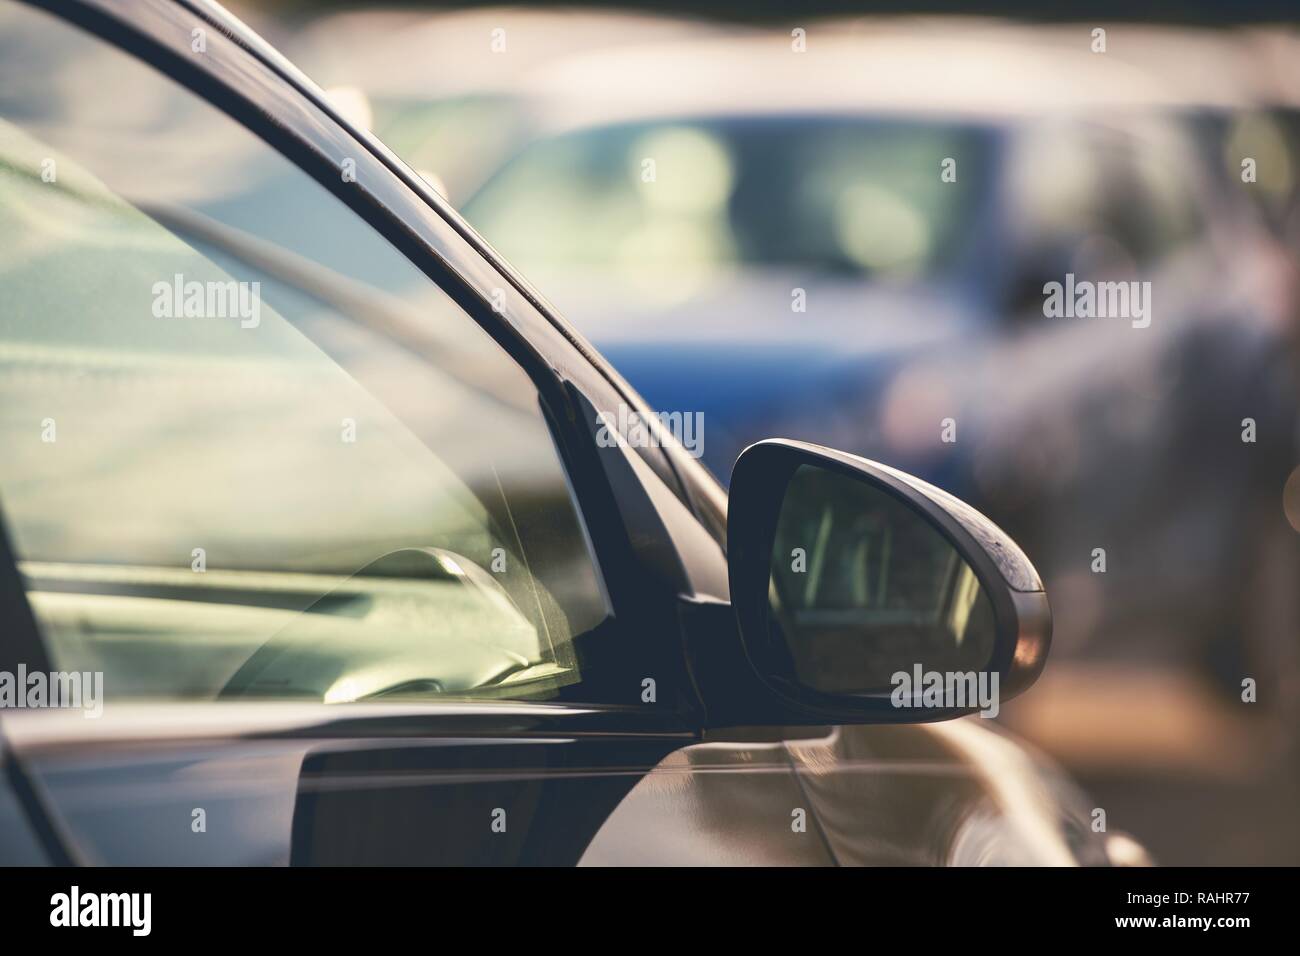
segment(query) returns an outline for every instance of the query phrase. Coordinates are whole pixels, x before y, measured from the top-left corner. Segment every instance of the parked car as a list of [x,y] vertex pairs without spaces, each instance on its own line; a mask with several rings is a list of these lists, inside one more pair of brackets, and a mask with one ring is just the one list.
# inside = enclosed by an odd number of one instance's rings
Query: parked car
[[[1134,843],[1094,831],[1089,805],[1059,772],[975,715],[973,700],[899,691],[893,672],[970,673],[1009,700],[1042,671],[1052,626],[1045,593],[1024,553],[984,517],[940,490],[884,465],[797,441],[764,441],[740,456],[728,498],[613,368],[397,157],[337,115],[320,90],[216,4],[158,1],[1,2],[0,18],[0,230],[9,238],[0,265],[0,426],[6,451],[0,462],[0,760],[0,860],[7,864],[632,863],[1104,863],[1140,860]],[[598,440],[613,408],[641,416],[642,433]],[[21,694],[50,675],[47,698]],[[805,572],[784,551],[805,550]]]
[[[784,434],[895,462],[979,506],[1009,529],[1057,587],[1059,649],[1068,659],[1147,671],[1177,668],[1235,702],[1244,674],[1279,674],[1276,717],[1286,723],[1296,677],[1295,608],[1279,610],[1277,566],[1294,567],[1292,533],[1277,503],[1292,464],[1297,405],[1291,329],[1296,303],[1285,254],[1221,170],[1220,149],[1204,149],[1201,123],[1234,116],[1253,96],[1249,78],[1225,70],[1194,86],[1164,78],[1146,32],[1140,47],[1118,26],[1104,55],[1093,52],[1088,29],[871,21],[858,28],[813,25],[802,54],[781,34],[668,42],[568,58],[530,74],[517,90],[535,124],[531,138],[458,208],[490,242],[538,284],[656,407],[703,415],[702,460],[725,482],[737,452],[767,434]],[[1133,289],[1132,307],[1112,316],[1050,312],[1048,290],[1077,287]]]

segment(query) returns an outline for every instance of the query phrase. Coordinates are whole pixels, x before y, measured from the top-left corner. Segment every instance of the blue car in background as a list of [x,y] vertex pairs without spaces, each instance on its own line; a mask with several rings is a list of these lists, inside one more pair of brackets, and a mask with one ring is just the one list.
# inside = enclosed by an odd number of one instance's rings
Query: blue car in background
[[[1287,256],[1222,172],[1238,160],[1206,148],[1198,133],[1205,118],[1230,116],[1247,94],[1225,78],[1211,98],[1160,76],[1161,59],[1094,55],[1079,37],[1024,28],[932,29],[902,25],[814,32],[804,56],[776,34],[674,41],[567,58],[520,81],[520,113],[532,118],[532,135],[459,208],[613,360],[654,407],[703,415],[702,461],[725,483],[739,451],[762,435],[782,434],[892,460],[976,504],[1016,534],[1055,587],[1061,656],[1121,663],[1134,680],[1168,662],[1234,700],[1244,673],[1297,673],[1294,609],[1276,613],[1277,580],[1298,565],[1279,498],[1292,462],[1296,399],[1292,335],[1296,309]],[[1071,299],[1086,285],[1126,296],[1083,316],[1049,303],[1052,287]]]

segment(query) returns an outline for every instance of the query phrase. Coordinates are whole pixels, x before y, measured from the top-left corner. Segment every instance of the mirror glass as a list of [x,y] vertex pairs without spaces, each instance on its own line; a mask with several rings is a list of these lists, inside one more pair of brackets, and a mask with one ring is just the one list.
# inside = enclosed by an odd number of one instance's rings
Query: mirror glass
[[988,668],[996,640],[993,607],[975,573],[950,540],[926,516],[885,489],[867,481],[813,465],[801,465],[790,479],[780,511],[771,558],[769,634],[778,660],[789,665],[788,679],[820,693],[843,695],[889,694],[899,672],[973,672]]

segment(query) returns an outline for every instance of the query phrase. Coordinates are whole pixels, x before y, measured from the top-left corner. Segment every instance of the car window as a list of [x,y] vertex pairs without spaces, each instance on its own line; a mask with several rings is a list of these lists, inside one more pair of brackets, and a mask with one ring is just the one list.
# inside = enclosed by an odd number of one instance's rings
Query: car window
[[1142,259],[1157,260],[1172,255],[1185,245],[1202,238],[1206,230],[1201,203],[1197,198],[1197,189],[1204,189],[1209,182],[1200,178],[1206,165],[1188,128],[1175,123],[1151,119],[1142,125],[1129,156],[1132,166],[1133,189],[1126,197],[1132,200],[1127,221],[1134,233],[1133,243]]
[[107,698],[286,698],[343,702],[393,695],[539,696],[582,679],[573,641],[609,616],[603,585],[536,391],[524,372],[450,298],[330,192],[226,115],[126,54],[40,11],[0,4],[0,273],[0,503],[39,624],[59,670],[103,671]]
[[[933,124],[854,117],[765,116],[636,122],[575,131],[537,140],[523,150],[465,205],[465,216],[527,273],[540,276],[582,270],[614,274],[655,294],[737,268],[791,268],[896,279],[949,275],[955,268],[985,186],[991,145],[988,131],[956,124]],[[960,174],[944,177],[943,162],[961,157]]]
[[1069,271],[1085,274],[1155,267],[1203,231],[1190,178],[1198,162],[1180,136],[1154,120],[1145,124],[1141,141],[1122,130],[1070,120],[1052,120],[1029,125],[1020,137],[1006,176],[1012,190],[1013,225],[1020,254],[1046,273]]

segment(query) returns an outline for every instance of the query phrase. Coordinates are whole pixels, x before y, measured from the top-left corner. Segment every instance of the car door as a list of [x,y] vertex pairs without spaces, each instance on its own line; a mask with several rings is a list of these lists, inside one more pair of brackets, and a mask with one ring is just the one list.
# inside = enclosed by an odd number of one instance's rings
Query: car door
[[660,449],[596,448],[590,418],[617,393],[574,343],[543,321],[525,298],[374,154],[211,22],[171,3],[134,4],[128,26],[106,7],[73,7],[64,18],[6,1],[0,106],[6,252],[0,275],[4,290],[0,497],[7,542],[5,648],[9,674],[84,676],[75,705],[26,698],[4,713],[8,763],[27,798],[6,804],[27,822],[14,833],[50,830],[77,860],[110,863],[572,863],[622,793],[669,752],[698,737],[673,596],[690,585],[672,535],[692,538],[696,581],[726,582],[719,545],[696,520]]

